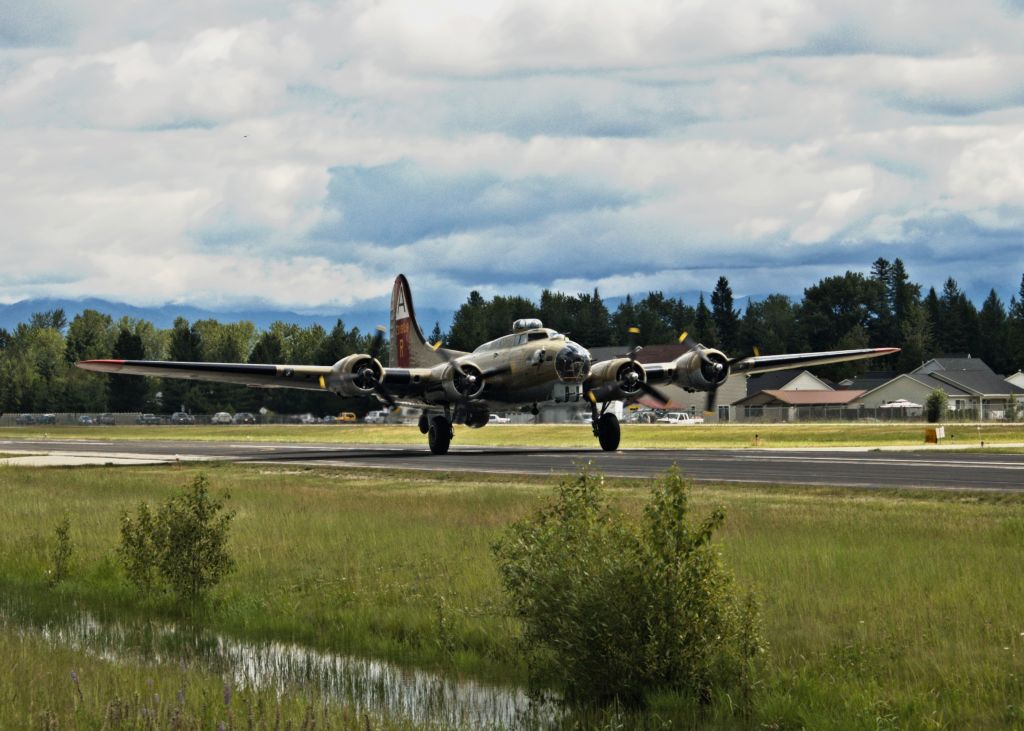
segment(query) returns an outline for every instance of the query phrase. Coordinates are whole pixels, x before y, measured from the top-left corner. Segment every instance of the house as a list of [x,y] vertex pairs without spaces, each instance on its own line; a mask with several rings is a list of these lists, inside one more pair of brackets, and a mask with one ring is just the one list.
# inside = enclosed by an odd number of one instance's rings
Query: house
[[776,390],[783,390],[787,391],[800,390],[834,391],[836,385],[826,379],[820,378],[806,370],[790,369],[749,376],[747,380],[746,396],[751,396],[761,391]]
[[950,410],[957,418],[976,419],[1002,419],[1011,394],[1020,400],[1024,395],[1024,387],[1016,385],[996,374],[981,359],[968,357],[936,358],[928,361],[909,373],[901,375],[867,392],[852,405],[869,409],[876,409],[901,399],[924,404],[931,393],[937,389],[946,393]]
[[798,390],[768,389],[760,391],[734,403],[733,406],[737,413],[737,420],[748,421],[797,421],[803,419],[823,420],[833,418],[841,420],[848,405],[864,394],[863,390],[834,390],[830,389]]

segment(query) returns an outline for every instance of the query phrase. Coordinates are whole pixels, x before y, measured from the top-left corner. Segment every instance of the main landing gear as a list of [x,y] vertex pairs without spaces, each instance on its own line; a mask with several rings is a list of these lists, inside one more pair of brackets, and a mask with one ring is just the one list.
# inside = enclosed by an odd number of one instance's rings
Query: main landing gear
[[607,411],[609,402],[605,402],[602,406],[599,414],[596,403],[591,404],[592,427],[594,435],[598,438],[601,448],[605,451],[614,451],[618,448],[620,441],[620,424],[615,414]]
[[443,455],[449,451],[450,443],[454,435],[452,424],[447,414],[430,416],[426,411],[419,418],[418,425],[420,432],[428,435],[428,443],[432,454]]

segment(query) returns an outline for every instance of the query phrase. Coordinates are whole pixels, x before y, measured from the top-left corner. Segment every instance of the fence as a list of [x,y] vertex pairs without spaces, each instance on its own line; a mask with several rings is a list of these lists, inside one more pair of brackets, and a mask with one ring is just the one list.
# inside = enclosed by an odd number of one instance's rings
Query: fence
[[[812,422],[878,422],[921,423],[927,421],[924,408],[850,408],[838,406],[733,406],[731,416],[736,423],[789,423]],[[1005,407],[1000,406],[991,408],[986,406],[981,410],[980,419],[978,409],[967,409],[949,410],[940,421],[949,422],[1006,421]]]

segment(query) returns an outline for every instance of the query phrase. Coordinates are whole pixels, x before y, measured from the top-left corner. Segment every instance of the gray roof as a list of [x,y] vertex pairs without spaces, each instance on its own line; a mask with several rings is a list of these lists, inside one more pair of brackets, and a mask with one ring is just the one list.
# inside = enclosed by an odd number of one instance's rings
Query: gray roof
[[952,371],[947,370],[930,374],[932,379],[952,384],[971,393],[983,395],[997,395],[1006,396],[1010,394],[1024,395],[1024,389],[1012,384],[993,372],[973,371],[968,370]]
[[748,397],[763,391],[780,389],[802,373],[804,369],[788,369],[749,376],[747,380],[746,391]]
[[973,358],[969,357],[942,357],[931,359],[912,371],[912,375],[946,371],[983,371],[992,372],[990,367],[980,358]]

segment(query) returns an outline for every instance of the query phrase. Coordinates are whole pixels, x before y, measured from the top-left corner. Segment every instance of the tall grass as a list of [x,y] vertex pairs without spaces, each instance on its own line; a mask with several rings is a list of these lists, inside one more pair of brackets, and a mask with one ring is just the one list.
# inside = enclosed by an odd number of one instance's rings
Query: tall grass
[[[716,544],[742,586],[753,588],[762,602],[768,648],[753,719],[703,718],[705,727],[766,724],[775,728],[1008,728],[1024,726],[1024,589],[1019,569],[1024,563],[1024,503],[1018,498],[701,485],[692,491],[695,510],[723,504],[727,520]],[[489,546],[509,522],[533,510],[550,495],[550,481],[467,476],[207,466],[213,487],[231,489],[230,507],[238,512],[231,539],[238,566],[199,618],[213,629],[252,639],[280,639],[513,683],[524,680],[515,642],[518,629],[505,610]],[[114,560],[119,513],[144,499],[154,503],[184,485],[198,470],[183,468],[0,469],[0,591],[41,607],[72,606],[107,614],[174,616],[174,607],[136,597]],[[51,590],[44,577],[52,556],[53,527],[67,512],[75,551],[66,579]],[[614,492],[627,514],[636,514],[644,495],[643,484],[619,481]],[[629,721],[643,725],[674,714],[671,699],[659,699],[653,716]]]

